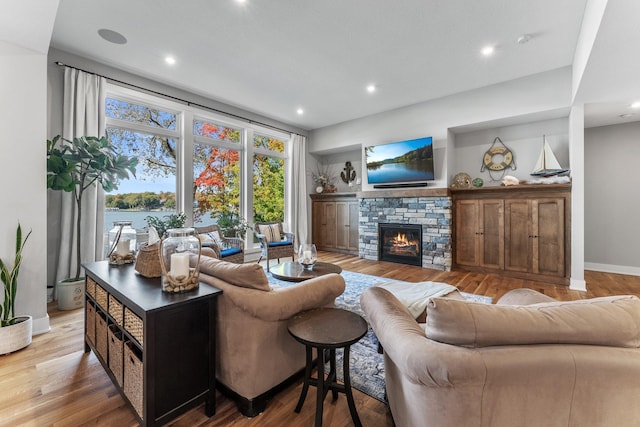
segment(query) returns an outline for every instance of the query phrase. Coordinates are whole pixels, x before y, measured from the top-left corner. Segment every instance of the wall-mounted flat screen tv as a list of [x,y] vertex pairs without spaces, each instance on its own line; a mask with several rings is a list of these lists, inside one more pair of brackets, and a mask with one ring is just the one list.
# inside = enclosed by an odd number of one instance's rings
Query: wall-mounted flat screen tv
[[366,165],[369,184],[419,183],[434,180],[434,165],[432,136],[417,139],[401,141],[378,145],[365,147]]

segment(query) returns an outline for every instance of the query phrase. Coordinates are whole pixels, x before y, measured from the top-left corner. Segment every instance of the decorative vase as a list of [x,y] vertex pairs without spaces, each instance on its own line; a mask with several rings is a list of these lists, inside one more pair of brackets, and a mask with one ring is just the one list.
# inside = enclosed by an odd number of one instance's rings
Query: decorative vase
[[67,279],[57,282],[56,295],[59,310],[71,310],[84,307],[84,294],[85,278],[78,279],[80,280]]
[[32,316],[18,316],[18,323],[0,328],[0,355],[7,354],[21,349],[29,345],[32,341]]
[[135,230],[132,226],[132,221],[115,221],[113,224],[113,228],[108,232],[109,242],[109,252],[107,256],[110,265],[120,265],[132,263],[135,261],[135,254],[137,239],[137,235]]
[[194,228],[179,228],[166,230],[168,237],[162,240],[160,247],[160,262],[162,273],[161,279],[162,285],[162,291],[170,293],[178,293],[190,291],[196,289],[199,284],[199,265],[201,253],[201,247],[200,240],[196,237]]
[[314,266],[317,261],[317,250],[315,244],[301,244],[298,249],[298,261],[302,266],[305,270],[312,270]]

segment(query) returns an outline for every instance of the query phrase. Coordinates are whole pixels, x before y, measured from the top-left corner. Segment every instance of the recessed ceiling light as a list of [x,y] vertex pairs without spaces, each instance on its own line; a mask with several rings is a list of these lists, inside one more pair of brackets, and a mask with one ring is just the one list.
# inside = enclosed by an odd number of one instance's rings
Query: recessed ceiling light
[[174,65],[176,62],[175,58],[171,57],[172,56],[168,56],[166,57],[165,58],[165,62],[170,65]]
[[108,29],[98,29],[98,33],[100,37],[109,42],[116,44],[127,44],[127,39],[123,35],[115,31]]
[[494,46],[489,45],[484,47],[481,50],[482,55],[487,56],[491,56],[495,51],[495,50]]
[[636,101],[634,102],[629,106],[632,108],[636,109],[640,108],[640,101]]
[[241,3],[241,4],[246,2],[246,0],[236,0],[236,2]]
[[374,93],[376,90],[377,89],[375,85],[373,84],[371,84],[366,87],[367,92],[372,93]]
[[298,108],[296,112],[297,112],[298,115],[302,115],[304,114],[304,110],[302,108]]

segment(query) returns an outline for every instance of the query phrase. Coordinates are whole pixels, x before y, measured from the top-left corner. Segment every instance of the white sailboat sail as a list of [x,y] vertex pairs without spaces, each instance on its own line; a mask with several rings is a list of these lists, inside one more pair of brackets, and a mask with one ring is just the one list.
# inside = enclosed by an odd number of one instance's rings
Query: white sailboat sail
[[543,136],[543,146],[531,176],[551,176],[560,174],[568,171],[569,170],[561,167],[548,142],[547,141],[545,136]]

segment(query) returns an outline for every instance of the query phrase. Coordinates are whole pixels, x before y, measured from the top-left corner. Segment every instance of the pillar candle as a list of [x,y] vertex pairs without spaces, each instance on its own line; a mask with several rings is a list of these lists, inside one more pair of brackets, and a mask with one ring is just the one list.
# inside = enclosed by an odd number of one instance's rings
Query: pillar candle
[[170,265],[171,274],[175,279],[181,276],[185,276],[185,277],[189,275],[189,267],[190,255],[187,251],[182,253],[175,253],[171,255],[171,267]]
[[130,250],[130,239],[120,239],[117,244],[116,250],[116,254],[124,257],[125,256],[129,254]]
[[303,260],[306,262],[311,262],[312,260],[312,258],[311,251],[303,251]]

